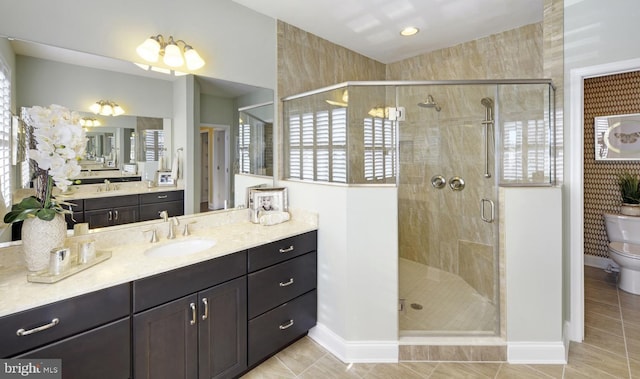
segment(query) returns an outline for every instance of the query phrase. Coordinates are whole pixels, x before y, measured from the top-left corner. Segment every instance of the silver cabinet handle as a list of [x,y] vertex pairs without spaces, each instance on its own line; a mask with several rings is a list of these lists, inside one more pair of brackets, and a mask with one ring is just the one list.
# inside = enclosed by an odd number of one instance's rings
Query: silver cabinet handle
[[[481,213],[481,217],[482,221],[489,223],[492,223],[495,219],[495,205],[493,201],[488,199],[483,199],[480,201]],[[490,215],[488,218],[486,215],[486,207],[487,203],[490,207]]]
[[119,215],[117,210],[114,211],[115,218],[114,216],[114,220],[118,220],[118,217]]
[[192,314],[192,318],[190,322],[190,325],[195,325],[197,321],[196,307],[195,303],[190,303],[190,306]]
[[160,199],[164,199],[168,197],[168,195],[158,195],[157,198]]
[[17,330],[16,334],[19,336],[26,336],[32,334],[49,329],[55,326],[60,322],[58,318],[54,318],[50,323],[28,330],[26,330],[22,328]]
[[287,248],[280,248],[279,251],[281,253],[286,253],[290,252],[294,250],[294,246],[292,245],[291,245]]
[[279,285],[281,287],[285,287],[290,285],[294,283],[294,278],[290,278],[287,282],[280,282]]
[[113,215],[112,211],[109,211],[108,214],[108,220],[111,221],[113,220]]
[[294,325],[294,322],[291,318],[287,323],[279,325],[279,329],[282,330],[288,329],[290,327]]
[[207,298],[203,298],[202,301],[202,302],[204,306],[204,313],[202,316],[202,320],[206,320],[208,317],[209,310]]

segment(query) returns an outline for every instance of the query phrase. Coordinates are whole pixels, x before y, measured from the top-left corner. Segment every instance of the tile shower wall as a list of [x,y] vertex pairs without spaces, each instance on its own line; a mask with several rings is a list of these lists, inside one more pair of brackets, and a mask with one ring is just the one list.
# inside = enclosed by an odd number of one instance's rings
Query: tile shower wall
[[584,85],[584,253],[589,256],[600,257],[608,257],[607,248],[608,242],[602,213],[619,213],[621,200],[617,180],[617,174],[627,170],[640,176],[640,162],[620,161],[595,161],[594,117],[622,114],[640,113],[640,71],[631,72],[585,79]]

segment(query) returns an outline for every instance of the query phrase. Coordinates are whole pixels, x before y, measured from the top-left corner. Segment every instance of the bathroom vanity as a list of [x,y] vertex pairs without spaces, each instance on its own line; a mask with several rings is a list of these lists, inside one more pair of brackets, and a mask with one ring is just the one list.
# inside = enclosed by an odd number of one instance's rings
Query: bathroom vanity
[[[163,228],[166,223],[156,221],[115,228],[103,243],[110,244],[110,238],[136,240],[113,248],[111,259],[55,284],[28,283],[24,269],[0,271],[0,312],[0,357],[43,358],[62,358],[63,377],[122,378],[154,378],[165,377],[188,378],[230,378],[238,376],[305,334],[316,322],[317,224],[297,220],[269,227],[248,223],[248,210],[243,209],[217,215],[182,218],[192,226],[192,236],[180,238],[214,238],[217,245],[203,252],[166,258],[146,256],[151,244],[138,236],[150,227]],[[156,245],[173,243],[164,239]],[[6,255],[17,260],[15,252]]]

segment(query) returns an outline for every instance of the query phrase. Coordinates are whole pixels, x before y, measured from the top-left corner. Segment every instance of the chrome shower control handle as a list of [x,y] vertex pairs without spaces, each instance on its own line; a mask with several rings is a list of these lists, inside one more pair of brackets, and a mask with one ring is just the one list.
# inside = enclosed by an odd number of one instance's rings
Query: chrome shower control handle
[[464,189],[465,185],[465,183],[463,179],[457,176],[453,177],[449,179],[449,184],[450,188],[454,191],[460,191]]
[[431,179],[431,183],[434,188],[439,189],[443,188],[446,184],[446,179],[441,175],[434,175]]

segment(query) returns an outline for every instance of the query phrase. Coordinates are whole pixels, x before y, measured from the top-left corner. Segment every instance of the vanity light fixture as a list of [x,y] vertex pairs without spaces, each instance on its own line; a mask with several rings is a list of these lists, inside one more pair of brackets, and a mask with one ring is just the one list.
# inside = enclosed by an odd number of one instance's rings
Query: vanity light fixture
[[419,29],[417,27],[413,26],[408,26],[401,30],[400,33],[403,36],[412,36],[418,33],[419,31]]
[[119,105],[112,101],[106,100],[100,100],[90,106],[90,110],[95,114],[99,114],[105,116],[118,116],[123,114],[126,112]]
[[88,118],[84,117],[86,118],[81,118],[80,121],[81,126],[86,127],[93,127],[100,126],[101,124],[99,120],[95,118]]
[[[149,62],[157,62],[160,56],[163,56],[163,61],[167,66],[174,67],[179,67],[186,63],[187,70],[196,70],[204,66],[205,62],[194,48],[182,40],[175,41],[171,35],[167,41],[161,34],[150,37],[137,47],[136,51],[142,58]],[[179,45],[181,42],[183,46],[181,50]]]

